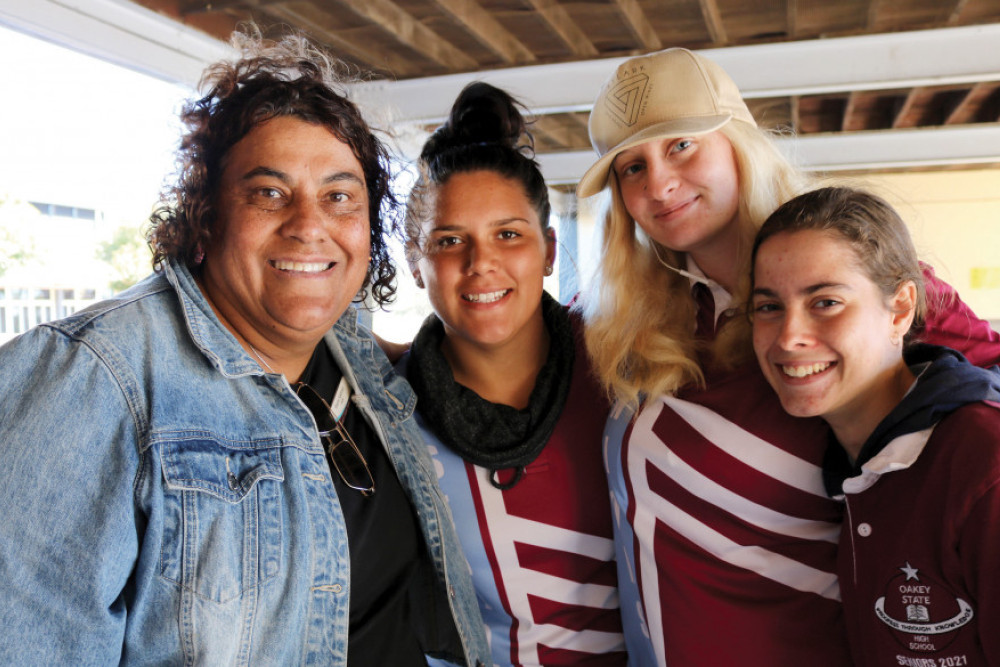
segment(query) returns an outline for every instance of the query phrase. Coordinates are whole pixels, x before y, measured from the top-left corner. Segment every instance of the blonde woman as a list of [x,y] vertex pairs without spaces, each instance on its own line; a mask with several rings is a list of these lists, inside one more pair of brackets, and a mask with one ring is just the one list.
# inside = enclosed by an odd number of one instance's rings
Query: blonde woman
[[[604,385],[619,402],[605,428],[606,457],[613,500],[623,617],[631,660],[640,665],[848,665],[835,561],[842,506],[825,494],[820,467],[828,433],[822,421],[789,418],[753,361],[748,322],[738,309],[747,296],[749,255],[756,230],[776,207],[814,184],[787,162],[754,121],[731,78],[711,60],[681,48],[629,59],[611,76],[596,100],[590,120],[590,137],[599,157],[578,185],[580,197],[606,191],[602,253],[594,291],[586,298],[587,346]],[[1000,356],[1000,338],[927,269],[926,280],[935,305],[921,336],[959,348],[978,364],[995,363]]]

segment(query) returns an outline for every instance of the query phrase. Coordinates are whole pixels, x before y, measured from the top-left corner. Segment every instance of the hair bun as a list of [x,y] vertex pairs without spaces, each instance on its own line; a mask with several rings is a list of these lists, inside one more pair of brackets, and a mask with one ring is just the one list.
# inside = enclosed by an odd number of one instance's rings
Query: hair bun
[[[443,152],[467,146],[496,144],[517,151],[521,137],[527,134],[526,123],[519,108],[525,108],[508,93],[485,82],[473,82],[463,89],[456,100],[445,123],[435,131],[422,150],[421,157],[427,160]],[[528,134],[528,147],[532,143]]]

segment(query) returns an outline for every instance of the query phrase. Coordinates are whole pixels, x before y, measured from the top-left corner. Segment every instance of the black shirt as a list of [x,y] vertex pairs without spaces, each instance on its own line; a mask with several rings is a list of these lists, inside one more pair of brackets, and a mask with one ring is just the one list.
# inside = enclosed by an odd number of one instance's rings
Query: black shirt
[[[348,652],[348,664],[352,667],[391,665],[402,667],[415,666],[426,667],[426,660],[410,621],[412,612],[409,588],[419,558],[427,558],[416,516],[383,447],[365,418],[351,402],[344,413],[342,423],[357,445],[368,464],[375,483],[375,494],[367,497],[346,485],[329,460],[331,473],[345,518],[351,564]],[[321,342],[301,378],[330,404],[342,375],[325,343]]]

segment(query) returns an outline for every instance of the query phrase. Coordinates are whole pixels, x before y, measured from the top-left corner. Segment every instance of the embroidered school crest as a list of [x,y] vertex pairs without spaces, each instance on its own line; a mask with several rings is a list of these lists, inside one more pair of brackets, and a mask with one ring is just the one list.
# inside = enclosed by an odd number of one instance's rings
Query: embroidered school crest
[[901,646],[911,651],[931,653],[943,650],[954,640],[960,628],[972,620],[974,611],[968,602],[956,596],[941,583],[907,563],[899,569],[899,574],[890,579],[882,596],[877,599],[874,606],[874,612],[881,622],[885,624]]

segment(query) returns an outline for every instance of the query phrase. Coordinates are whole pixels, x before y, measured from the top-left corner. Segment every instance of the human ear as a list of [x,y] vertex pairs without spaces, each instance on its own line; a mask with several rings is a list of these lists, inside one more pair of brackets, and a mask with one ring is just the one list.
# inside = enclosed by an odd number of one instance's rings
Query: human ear
[[917,289],[915,283],[911,280],[907,280],[898,287],[890,302],[890,309],[892,317],[891,325],[893,333],[892,340],[901,340],[909,330],[914,320],[917,300]]
[[556,233],[554,228],[550,227],[544,230],[546,247],[546,267],[553,267],[556,257]]
[[425,285],[423,280],[419,269],[414,266],[411,266],[411,270],[415,281],[416,286],[421,289],[425,289]]

